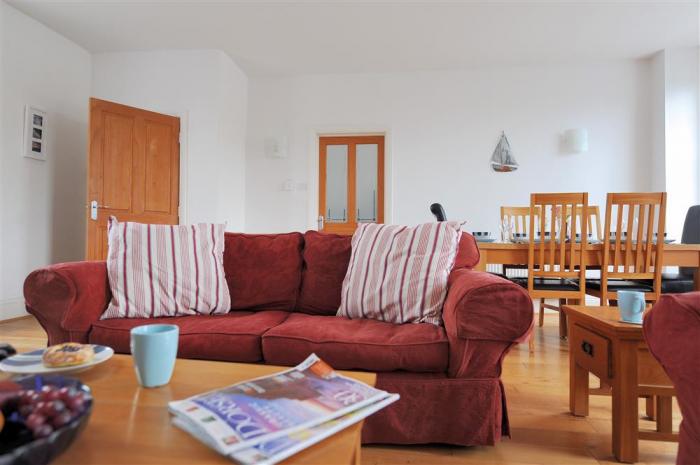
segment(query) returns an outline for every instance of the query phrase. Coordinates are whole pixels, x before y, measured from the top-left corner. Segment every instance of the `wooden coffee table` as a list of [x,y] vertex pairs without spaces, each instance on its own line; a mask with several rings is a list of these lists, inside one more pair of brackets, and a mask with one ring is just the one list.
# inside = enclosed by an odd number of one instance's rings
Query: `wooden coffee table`
[[[149,389],[140,387],[136,380],[131,357],[126,355],[115,355],[112,359],[83,373],[74,375],[91,388],[95,400],[92,414],[87,427],[72,446],[53,463],[69,465],[94,464],[230,464],[234,462],[219,454],[185,432],[171,424],[167,407],[168,401],[180,399],[247,379],[266,375],[286,369],[282,367],[260,365],[177,359],[172,381],[167,386]],[[290,464],[360,464],[361,422],[360,422],[293,456],[281,463]],[[354,372],[342,372],[349,376],[371,385],[375,383],[376,376],[372,373]]]
[[[607,307],[566,305],[561,308],[568,316],[570,371],[570,408],[572,415],[587,416],[589,408],[589,373],[595,374],[605,385],[611,386],[613,435],[612,439],[613,453],[618,461],[632,463],[638,461],[638,440],[678,441],[678,435],[672,431],[672,398],[675,394],[672,384],[661,366],[650,353],[645,342],[641,326],[621,322],[618,307]],[[638,400],[639,396],[656,396],[658,400],[656,416],[657,430],[639,430]]]

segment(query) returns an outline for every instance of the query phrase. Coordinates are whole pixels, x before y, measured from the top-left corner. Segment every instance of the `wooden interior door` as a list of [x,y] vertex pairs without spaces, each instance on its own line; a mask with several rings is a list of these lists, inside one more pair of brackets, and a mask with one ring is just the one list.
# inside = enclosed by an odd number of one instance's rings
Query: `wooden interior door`
[[340,234],[353,234],[359,222],[384,223],[384,136],[324,136],[319,138],[319,230]]
[[87,235],[86,256],[87,260],[104,260],[107,255],[107,220],[112,215],[121,221],[164,224],[178,224],[179,192],[179,142],[180,122],[179,118],[92,98],[90,102],[90,122],[88,164]]

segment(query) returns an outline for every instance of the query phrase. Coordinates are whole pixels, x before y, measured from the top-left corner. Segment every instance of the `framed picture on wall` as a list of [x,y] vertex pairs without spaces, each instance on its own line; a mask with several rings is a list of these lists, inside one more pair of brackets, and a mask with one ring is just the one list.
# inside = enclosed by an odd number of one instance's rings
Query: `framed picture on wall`
[[24,137],[24,156],[38,160],[45,161],[47,156],[47,115],[45,111],[32,105],[25,105],[25,112]]

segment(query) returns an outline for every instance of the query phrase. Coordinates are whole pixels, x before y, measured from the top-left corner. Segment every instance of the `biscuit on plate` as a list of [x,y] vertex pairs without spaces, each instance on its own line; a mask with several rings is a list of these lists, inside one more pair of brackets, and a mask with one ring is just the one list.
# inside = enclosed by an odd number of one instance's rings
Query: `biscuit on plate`
[[48,367],[53,368],[80,365],[91,361],[95,355],[94,349],[92,345],[70,342],[60,344],[51,346],[47,348],[42,357],[43,364]]

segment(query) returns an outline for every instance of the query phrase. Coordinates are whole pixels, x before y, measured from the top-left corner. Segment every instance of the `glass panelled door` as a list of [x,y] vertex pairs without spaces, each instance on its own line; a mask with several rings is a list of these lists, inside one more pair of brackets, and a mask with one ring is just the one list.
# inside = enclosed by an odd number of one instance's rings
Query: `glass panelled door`
[[348,171],[349,149],[348,145],[328,145],[326,151],[326,196],[325,223],[343,224],[348,222],[348,202],[349,194]]
[[369,222],[382,223],[384,219],[383,211],[384,201],[383,183],[384,171],[384,136],[347,136],[343,137],[321,137],[319,141],[320,152],[319,157],[319,229],[324,231],[345,234],[352,234],[360,222]]

